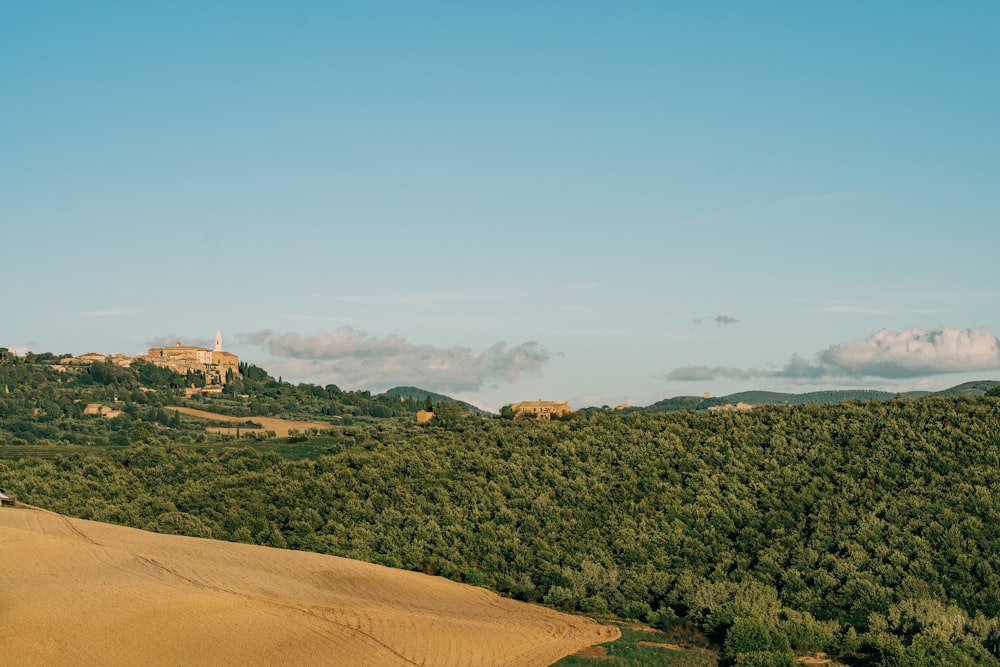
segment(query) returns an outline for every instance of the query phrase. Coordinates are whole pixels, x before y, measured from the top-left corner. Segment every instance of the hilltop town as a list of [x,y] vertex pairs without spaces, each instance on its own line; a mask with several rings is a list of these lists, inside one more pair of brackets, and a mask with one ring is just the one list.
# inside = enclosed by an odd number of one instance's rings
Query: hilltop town
[[182,374],[195,373],[203,376],[207,387],[219,387],[241,376],[238,355],[223,350],[221,332],[217,330],[213,350],[199,346],[183,345],[179,339],[173,347],[150,347],[146,354],[133,356],[118,353],[107,355],[94,352],[84,354],[77,357],[64,357],[59,360],[59,364],[63,366],[85,365],[101,362],[109,363],[122,367],[130,367],[135,361],[140,360]]

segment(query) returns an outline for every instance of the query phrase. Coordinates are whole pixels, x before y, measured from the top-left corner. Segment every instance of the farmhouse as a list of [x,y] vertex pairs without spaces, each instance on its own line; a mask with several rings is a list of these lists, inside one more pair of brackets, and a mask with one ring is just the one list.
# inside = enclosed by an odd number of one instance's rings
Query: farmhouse
[[0,507],[5,506],[16,506],[16,496],[10,495],[0,490]]
[[94,363],[105,362],[109,359],[107,355],[94,352],[90,352],[79,356],[80,357],[65,357],[59,360],[59,363],[63,365],[71,365],[90,364]]
[[68,366],[74,366],[91,364],[109,362],[117,366],[128,367],[134,358],[124,354],[118,353],[108,355],[92,352],[75,357],[64,357],[59,360],[59,369],[63,370]]
[[711,406],[707,409],[711,412],[740,411],[751,411],[755,406],[741,401],[734,405],[730,404]]
[[529,401],[512,404],[510,407],[514,414],[515,418],[534,418],[540,420],[550,420],[553,416],[560,417],[572,412],[569,407],[568,402],[540,401]]
[[108,406],[97,403],[92,403],[87,405],[83,411],[83,415],[98,415],[105,418],[113,418],[121,416],[123,414],[122,410],[114,409]]

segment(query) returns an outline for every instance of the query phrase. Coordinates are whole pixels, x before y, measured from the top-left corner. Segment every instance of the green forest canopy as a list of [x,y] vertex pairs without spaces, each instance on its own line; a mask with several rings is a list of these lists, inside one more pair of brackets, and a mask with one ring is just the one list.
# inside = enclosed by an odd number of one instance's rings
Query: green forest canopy
[[[367,415],[379,399],[338,390],[262,380],[206,402],[238,412],[252,405],[284,415],[338,413],[358,420],[331,426],[322,455],[299,461],[245,447],[221,447],[190,422],[155,419],[157,411],[176,397],[168,390],[140,391],[138,380],[106,370],[58,379],[36,365],[2,366],[11,393],[0,394],[0,485],[21,499],[65,514],[154,530],[322,552],[436,574],[570,611],[637,619],[663,628],[684,622],[700,630],[738,664],[780,664],[792,654],[824,650],[848,665],[999,664],[1000,623],[1000,401],[992,397],[937,397],[797,406],[761,406],[749,412],[585,413],[547,424],[469,417],[450,428],[417,427],[408,416],[377,419]],[[59,438],[91,423],[98,441],[116,420],[77,416],[72,392],[88,400],[129,398],[123,424],[156,424],[140,444],[82,450]],[[52,443],[74,453],[35,458],[28,441]]]

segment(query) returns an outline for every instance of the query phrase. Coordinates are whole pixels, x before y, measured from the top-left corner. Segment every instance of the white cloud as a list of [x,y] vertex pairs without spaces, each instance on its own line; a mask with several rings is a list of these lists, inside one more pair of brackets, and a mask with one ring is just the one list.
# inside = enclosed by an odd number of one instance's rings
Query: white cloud
[[961,330],[943,326],[927,331],[914,328],[898,333],[890,329],[883,329],[863,340],[840,343],[830,347],[819,355],[820,362],[851,375],[890,378],[907,378],[948,373],[992,370],[1000,368],[1000,345],[995,335],[986,328]]
[[396,355],[408,345],[405,340],[393,335],[383,339],[369,337],[367,333],[344,326],[331,333],[318,333],[308,337],[302,337],[294,333],[281,335],[271,334],[267,339],[269,351],[276,356],[299,359],[317,360],[356,357],[386,357]]
[[774,372],[758,369],[744,369],[728,367],[688,366],[672,370],[666,376],[667,380],[682,381],[705,381],[717,378],[740,379],[749,379],[755,377],[767,377],[772,376]]
[[257,346],[264,346],[272,334],[273,336],[273,330],[266,329],[256,332],[249,332],[237,333],[235,337],[238,343],[245,343]]
[[814,362],[795,354],[780,370],[748,369],[700,366],[680,367],[669,372],[665,379],[677,381],[705,381],[717,378],[744,379],[759,377],[836,382],[845,378],[859,378],[871,377],[889,379],[916,378],[942,374],[993,370],[1000,369],[1000,342],[988,328],[977,328],[962,330],[944,326],[930,330],[911,329],[898,333],[890,329],[883,329],[865,339],[838,343],[818,353]]
[[381,339],[349,327],[342,327],[333,332],[316,334],[306,337],[293,333],[279,335],[266,331],[238,335],[239,340],[262,346],[273,355],[282,359],[276,366],[281,373],[293,377],[306,377],[351,387],[387,388],[396,385],[417,385],[425,389],[457,391],[478,389],[488,382],[513,382],[524,373],[538,372],[550,358],[549,352],[535,342],[528,342],[509,349],[505,342],[499,342],[480,352],[461,346],[440,348],[424,344],[414,344],[394,334]]

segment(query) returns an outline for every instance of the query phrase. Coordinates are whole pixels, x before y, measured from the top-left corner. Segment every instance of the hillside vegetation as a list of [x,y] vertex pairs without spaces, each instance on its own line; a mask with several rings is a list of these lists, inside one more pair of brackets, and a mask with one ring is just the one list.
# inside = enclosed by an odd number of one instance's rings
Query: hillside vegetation
[[[236,427],[252,416],[331,422],[347,425],[362,421],[412,415],[426,404],[426,397],[412,398],[384,395],[373,396],[369,391],[343,391],[335,385],[292,384],[275,379],[256,366],[241,364],[242,378],[224,386],[222,393],[185,397],[183,389],[204,387],[204,378],[193,374],[183,375],[140,361],[127,368],[107,363],[62,367],[53,354],[41,354],[19,359],[10,357],[0,362],[0,443],[58,442],[85,445],[119,446],[151,441],[185,443],[210,441],[204,420],[187,419],[166,408],[170,406],[184,406],[232,416]],[[94,404],[123,412],[119,417],[108,419],[86,414],[87,407]]]
[[955,396],[982,396],[992,389],[1000,386],[1000,382],[987,380],[964,383],[939,392],[913,391],[900,394],[885,391],[852,389],[817,391],[796,394],[766,391],[745,391],[719,397],[709,397],[681,396],[664,399],[640,409],[649,412],[665,412],[688,409],[705,410],[710,407],[743,402],[752,405],[795,405],[835,403],[847,400],[866,401],[870,400],[887,401],[897,397],[914,399],[930,396],[948,397]]
[[383,397],[408,399],[416,402],[424,408],[429,404],[450,403],[456,403],[466,412],[482,416],[494,416],[493,413],[483,410],[466,402],[457,400],[449,396],[429,391],[415,387],[405,386],[390,389],[378,396]]
[[[696,628],[737,664],[791,664],[791,655],[822,651],[849,665],[997,665],[1000,645],[1000,400],[962,396],[759,407],[750,412],[586,413],[547,423],[468,417],[449,428],[416,426],[407,419],[381,419],[332,427],[316,457],[292,461],[278,453],[172,438],[173,428],[159,424],[147,443],[38,458],[18,455],[27,445],[0,446],[0,485],[25,500],[66,514],[155,530],[327,553],[444,576],[564,610],[636,619],[660,628]],[[313,389],[275,389],[321,403]]]

